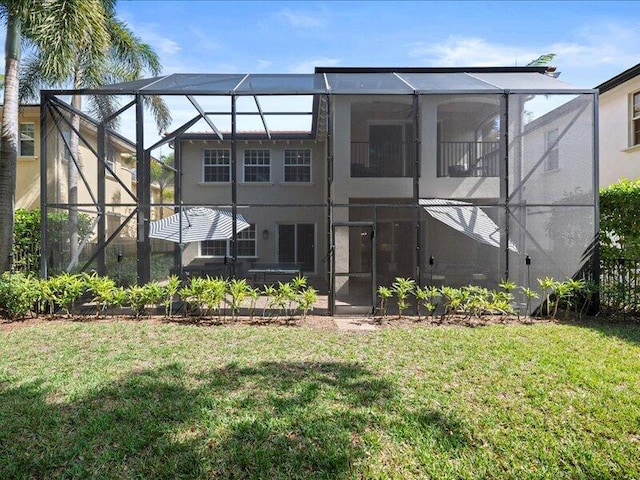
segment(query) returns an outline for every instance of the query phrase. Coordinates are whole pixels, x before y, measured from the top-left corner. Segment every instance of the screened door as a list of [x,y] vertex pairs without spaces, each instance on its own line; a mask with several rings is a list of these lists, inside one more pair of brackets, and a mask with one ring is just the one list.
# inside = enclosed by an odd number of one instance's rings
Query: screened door
[[362,313],[372,313],[376,303],[376,250],[375,227],[373,223],[365,222],[334,223],[333,232],[333,239],[335,247],[333,275],[333,311],[337,314]]

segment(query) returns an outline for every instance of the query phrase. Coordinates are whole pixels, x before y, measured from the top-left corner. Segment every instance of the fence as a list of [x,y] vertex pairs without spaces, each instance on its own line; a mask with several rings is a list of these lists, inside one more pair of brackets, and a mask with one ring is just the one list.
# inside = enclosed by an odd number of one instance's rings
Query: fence
[[619,311],[631,313],[640,313],[640,261],[636,259],[618,258],[612,259],[601,259],[600,264],[600,304],[602,309]]

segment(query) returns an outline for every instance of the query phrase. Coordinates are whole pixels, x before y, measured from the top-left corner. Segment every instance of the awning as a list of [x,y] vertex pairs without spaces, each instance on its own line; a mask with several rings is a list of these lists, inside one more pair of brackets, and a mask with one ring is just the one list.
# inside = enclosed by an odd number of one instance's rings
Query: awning
[[[187,210],[150,223],[150,237],[182,244],[210,240],[227,240],[232,238],[232,229],[233,217],[231,212],[201,207],[195,207]],[[237,232],[249,228],[249,224],[242,215],[236,214]]]
[[[435,219],[462,233],[479,242],[495,247],[500,248],[500,229],[490,217],[480,208],[470,203],[458,201],[441,199],[420,199],[419,204]],[[509,250],[518,252],[516,246],[509,240]]]

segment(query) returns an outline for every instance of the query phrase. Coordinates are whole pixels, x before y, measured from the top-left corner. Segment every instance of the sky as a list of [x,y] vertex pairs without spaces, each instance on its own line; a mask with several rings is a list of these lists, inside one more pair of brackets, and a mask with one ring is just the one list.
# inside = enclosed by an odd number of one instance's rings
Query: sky
[[622,71],[640,62],[640,5],[634,1],[506,2],[433,2],[398,1],[256,2],[119,0],[117,14],[146,42],[152,45],[161,57],[165,73],[192,72],[239,73],[312,73],[315,66],[490,66],[525,65],[542,54],[557,53],[555,64],[562,73],[560,79],[580,87],[593,87]]
[[[321,2],[120,0],[117,5],[117,16],[124,20],[140,39],[153,47],[160,57],[164,73],[312,73],[315,66],[428,66],[502,66],[525,65],[542,54],[553,53],[557,55],[553,63],[561,73],[560,79],[579,87],[592,88],[632,66],[640,63],[640,4],[633,1],[548,1],[544,2],[506,1],[491,2],[481,1],[446,2],[438,1],[325,1]],[[171,102],[175,128],[194,116],[193,106]],[[133,130],[132,119],[122,119],[124,134]],[[154,130],[149,120],[145,122],[147,131]]]

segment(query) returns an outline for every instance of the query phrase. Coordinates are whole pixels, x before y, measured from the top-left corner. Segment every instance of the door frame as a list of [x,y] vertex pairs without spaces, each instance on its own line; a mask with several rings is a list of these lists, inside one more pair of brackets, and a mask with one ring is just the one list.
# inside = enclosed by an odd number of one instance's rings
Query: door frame
[[336,227],[367,227],[371,229],[371,272],[367,273],[362,272],[353,273],[349,272],[337,273],[335,266],[335,251],[331,258],[331,283],[330,287],[331,291],[331,315],[335,314],[336,308],[336,294],[335,289],[336,281],[336,277],[365,277],[371,274],[371,289],[372,293],[371,300],[371,313],[374,314],[377,304],[377,243],[376,222],[360,221],[346,221],[342,222],[333,222],[331,226],[331,244],[335,250],[335,235]]

